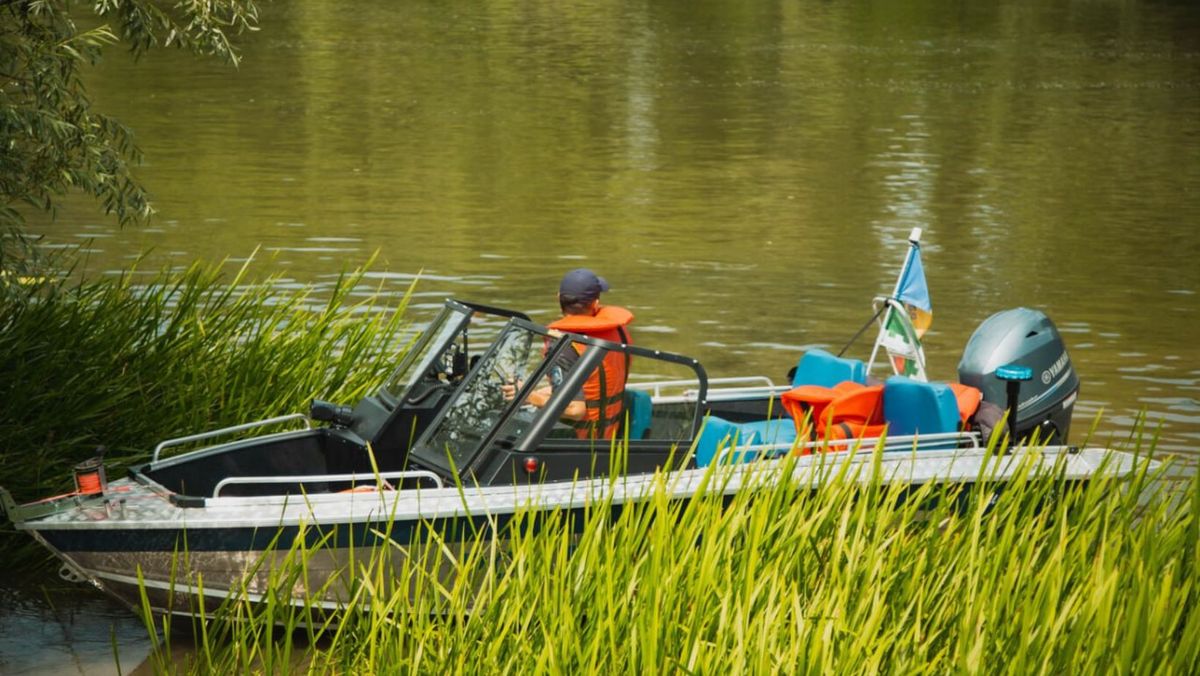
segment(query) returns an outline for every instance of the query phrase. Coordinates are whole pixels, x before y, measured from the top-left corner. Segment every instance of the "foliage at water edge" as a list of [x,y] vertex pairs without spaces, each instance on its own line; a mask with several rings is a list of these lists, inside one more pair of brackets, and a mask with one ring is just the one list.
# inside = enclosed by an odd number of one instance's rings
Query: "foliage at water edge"
[[[194,623],[145,615],[149,629],[165,637],[150,659],[160,671],[199,673],[238,671],[334,673],[948,673],[1194,673],[1200,665],[1200,613],[1196,613],[1200,479],[1171,484],[1144,473],[1127,482],[1103,479],[1084,486],[1034,472],[1030,464],[997,494],[986,480],[976,492],[931,483],[914,490],[846,474],[834,459],[826,485],[815,492],[788,480],[723,502],[720,473],[713,473],[708,491],[689,501],[670,499],[670,476],[661,476],[643,504],[614,513],[603,499],[583,513],[523,514],[510,529],[483,532],[460,549],[434,536],[433,545],[415,553],[389,543],[360,554],[349,571],[356,591],[336,624],[316,607],[314,588],[305,598],[307,565],[324,547],[295,546],[271,572],[269,591],[260,605],[244,594],[229,601],[215,619]],[[197,651],[182,661],[171,659],[172,640],[193,640]],[[431,575],[438,565],[448,565],[451,575]],[[302,605],[291,605],[300,589]]]

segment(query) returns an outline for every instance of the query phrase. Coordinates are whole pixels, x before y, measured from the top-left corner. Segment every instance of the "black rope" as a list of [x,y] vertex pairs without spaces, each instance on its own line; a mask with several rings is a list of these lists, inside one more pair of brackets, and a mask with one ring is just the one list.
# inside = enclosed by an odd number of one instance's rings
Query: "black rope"
[[839,352],[836,356],[840,358],[847,351],[869,326],[873,324],[876,320],[889,305],[886,303],[882,303],[879,308],[872,317],[868,320]]

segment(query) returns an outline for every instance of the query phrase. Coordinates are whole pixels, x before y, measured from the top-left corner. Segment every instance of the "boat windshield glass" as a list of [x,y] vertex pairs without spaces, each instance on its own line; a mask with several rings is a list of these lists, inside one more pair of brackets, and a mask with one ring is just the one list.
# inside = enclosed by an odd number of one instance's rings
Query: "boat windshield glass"
[[452,373],[454,355],[456,347],[455,338],[472,314],[472,310],[465,306],[448,304],[430,324],[411,342],[401,363],[384,385],[384,389],[394,400],[399,401],[405,393],[424,377],[435,378]]
[[455,468],[461,469],[472,460],[491,431],[499,422],[512,403],[505,395],[505,385],[525,386],[542,362],[546,344],[544,334],[516,324],[510,324],[493,347],[473,369],[434,428],[414,452],[425,461],[449,470],[448,457]]

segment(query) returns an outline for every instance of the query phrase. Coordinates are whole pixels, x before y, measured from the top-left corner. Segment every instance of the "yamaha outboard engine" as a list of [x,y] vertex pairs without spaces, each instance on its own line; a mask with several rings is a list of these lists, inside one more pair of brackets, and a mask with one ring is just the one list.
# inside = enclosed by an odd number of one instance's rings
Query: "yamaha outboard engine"
[[1007,409],[1006,383],[994,374],[998,367],[1014,364],[1030,368],[1033,372],[1032,380],[1021,383],[1019,398],[1016,431],[1018,439],[1030,437],[1035,428],[1041,428],[1039,438],[1052,444],[1065,444],[1068,436],[1073,408],[1079,390],[1079,379],[1073,368],[1064,343],[1054,323],[1042,312],[1024,307],[998,312],[982,322],[968,341],[958,368],[960,382],[982,390],[984,401]]

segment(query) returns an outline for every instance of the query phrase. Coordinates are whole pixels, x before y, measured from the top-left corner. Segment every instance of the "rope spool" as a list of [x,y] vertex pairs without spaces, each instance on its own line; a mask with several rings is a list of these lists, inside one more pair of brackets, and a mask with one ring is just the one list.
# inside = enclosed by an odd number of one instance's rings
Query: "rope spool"
[[77,493],[81,495],[94,495],[103,493],[107,486],[103,463],[101,459],[97,457],[77,464],[74,468],[74,476]]

